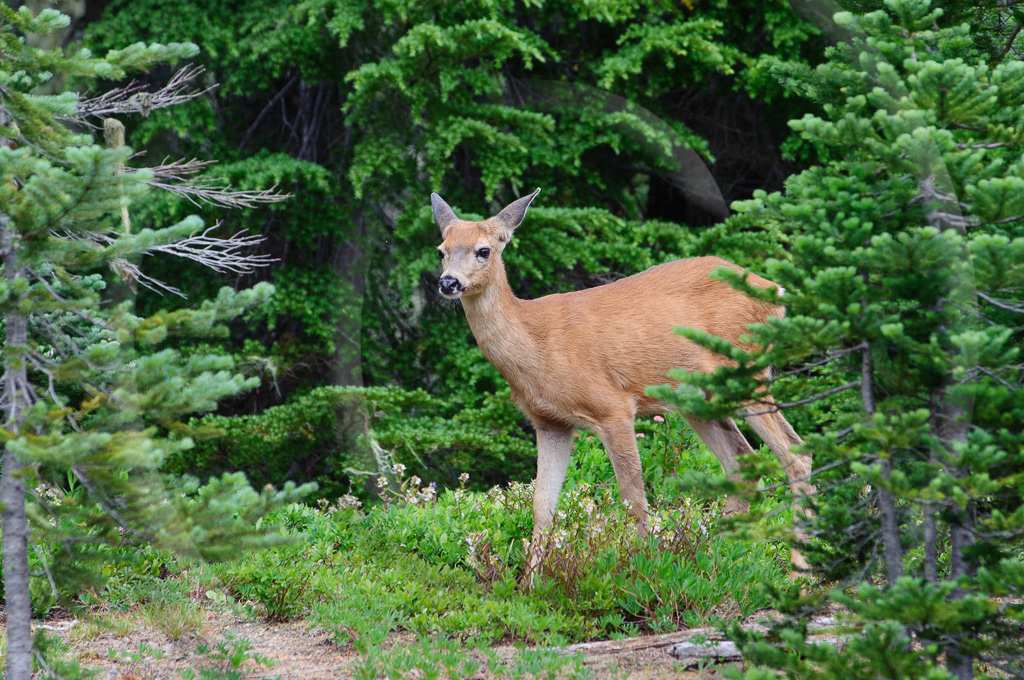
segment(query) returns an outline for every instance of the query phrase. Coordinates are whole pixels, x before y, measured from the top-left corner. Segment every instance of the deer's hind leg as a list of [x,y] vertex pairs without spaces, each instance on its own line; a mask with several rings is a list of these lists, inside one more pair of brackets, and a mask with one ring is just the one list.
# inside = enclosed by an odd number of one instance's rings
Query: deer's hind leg
[[[692,416],[685,416],[688,423],[698,436],[717,457],[725,471],[728,479],[736,483],[743,483],[739,470],[738,456],[753,453],[753,450],[732,419],[702,420]],[[728,497],[725,512],[726,516],[749,511],[749,501],[740,496],[735,495]]]
[[791,448],[803,442],[781,412],[776,410],[775,403],[768,397],[763,397],[756,403],[750,404],[745,407],[749,415],[747,421],[754,431],[769,447],[779,462],[786,475],[795,499],[812,494],[815,490],[809,481],[812,468],[811,456],[794,453]]
[[[764,396],[758,402],[750,404],[745,407],[749,415],[747,421],[757,434],[770,448],[785,472],[793,495],[793,515],[796,522],[811,516],[812,512],[800,505],[801,498],[812,495],[816,490],[809,482],[812,470],[812,461],[809,455],[794,453],[791,448],[803,442],[796,433],[770,397]],[[794,548],[791,552],[791,562],[798,571],[806,571],[809,567],[807,561],[799,551]],[[795,532],[796,538],[801,541],[806,539],[806,534],[798,527]]]

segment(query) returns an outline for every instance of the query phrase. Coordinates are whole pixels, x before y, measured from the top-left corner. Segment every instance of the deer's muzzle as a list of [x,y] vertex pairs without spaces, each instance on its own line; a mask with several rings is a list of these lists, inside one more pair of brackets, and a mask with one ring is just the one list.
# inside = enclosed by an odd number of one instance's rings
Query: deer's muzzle
[[439,282],[439,291],[446,296],[457,296],[464,291],[464,287],[456,277],[448,275],[449,276],[442,276]]

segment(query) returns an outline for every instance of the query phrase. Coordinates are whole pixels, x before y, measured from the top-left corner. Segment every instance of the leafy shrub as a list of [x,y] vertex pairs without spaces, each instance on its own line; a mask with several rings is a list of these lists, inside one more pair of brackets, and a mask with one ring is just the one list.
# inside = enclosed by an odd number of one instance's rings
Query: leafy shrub
[[260,551],[237,563],[225,565],[220,569],[227,588],[236,599],[244,604],[254,603],[258,607],[257,611],[269,621],[286,621],[301,617],[306,614],[314,601],[330,589],[327,578],[329,562],[322,559],[323,551],[314,556],[308,547],[292,547],[270,551]]
[[[364,482],[396,459],[422,474],[429,473],[443,484],[454,485],[456,477],[463,470],[486,472],[493,477],[498,470],[525,470],[534,450],[519,428],[520,417],[504,394],[485,400],[483,407],[458,412],[421,390],[405,390],[395,387],[345,387],[331,386],[293,396],[288,402],[257,415],[230,417],[212,415],[192,420],[198,438],[196,448],[171,456],[164,468],[167,472],[205,476],[229,470],[245,470],[254,487],[267,484],[279,485],[289,479],[315,480],[326,497],[351,491],[365,498],[371,495]],[[507,474],[498,472],[496,481],[505,481]]]
[[217,641],[212,648],[204,644],[198,646],[197,652],[205,657],[197,675],[195,669],[187,669],[181,673],[184,680],[193,680],[197,677],[202,680],[241,680],[246,666],[253,667],[262,666],[268,668],[274,665],[273,659],[254,652],[251,641],[243,637],[237,637],[229,631],[225,633],[224,639]]
[[[543,547],[545,558],[531,591],[520,590],[532,531],[532,484],[514,483],[482,493],[460,488],[440,491],[396,464],[390,482],[381,482],[386,505],[321,515],[306,529],[347,548],[331,575],[337,582],[332,596],[314,607],[313,618],[343,641],[367,652],[385,639],[389,630],[407,629],[420,636],[453,635],[491,642],[506,639],[551,644],[615,634],[673,630],[682,624],[697,625],[730,613],[749,613],[767,602],[760,585],[785,583],[785,561],[774,544],[742,542],[715,535],[714,523],[722,503],[694,502],[663,481],[653,487],[651,533],[645,540],[637,537],[619,500],[610,467],[600,445],[584,436],[576,441],[576,452],[552,531]],[[669,423],[647,423],[641,449],[653,477],[685,463],[709,469],[718,462]],[[687,450],[663,450],[668,442],[688,445]]]

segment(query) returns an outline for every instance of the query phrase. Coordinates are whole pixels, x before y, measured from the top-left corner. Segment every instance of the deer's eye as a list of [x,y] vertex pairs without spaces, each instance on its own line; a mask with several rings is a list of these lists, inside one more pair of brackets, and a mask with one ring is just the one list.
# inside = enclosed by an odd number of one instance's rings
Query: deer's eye
[[477,256],[484,259],[488,258],[490,253],[490,249],[485,247],[478,250],[476,253]]
[[439,259],[443,260],[445,256],[445,252],[444,251],[439,249],[437,252]]

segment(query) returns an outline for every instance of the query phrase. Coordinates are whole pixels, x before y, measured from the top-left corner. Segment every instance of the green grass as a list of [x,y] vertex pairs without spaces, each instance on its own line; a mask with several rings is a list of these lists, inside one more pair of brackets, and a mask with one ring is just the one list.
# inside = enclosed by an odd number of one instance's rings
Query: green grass
[[[543,563],[531,590],[520,587],[532,526],[532,488],[520,483],[482,493],[461,489],[437,490],[421,480],[401,474],[384,490],[387,502],[363,509],[349,496],[314,507],[293,505],[266,519],[300,540],[292,547],[252,554],[240,562],[209,566],[147,550],[115,569],[100,599],[145,612],[179,612],[183,624],[165,632],[172,637],[190,633],[197,600],[205,607],[232,607],[269,620],[305,619],[331,632],[334,640],[362,654],[357,677],[401,676],[417,664],[442,669],[450,677],[470,677],[481,664],[501,666],[509,678],[526,673],[539,677],[575,666],[572,658],[523,652],[511,665],[487,655],[490,646],[499,642],[546,647],[587,640],[675,630],[752,612],[767,605],[766,585],[783,585],[787,579],[786,555],[775,542],[736,539],[718,536],[714,524],[723,503],[693,499],[667,480],[683,469],[715,474],[719,463],[671,417],[668,423],[639,423],[652,514],[650,536],[640,539],[628,523],[604,449],[586,434],[576,440],[576,451]],[[401,631],[415,635],[414,647],[389,647],[389,635]],[[769,496],[758,509],[782,506],[782,497]]]

